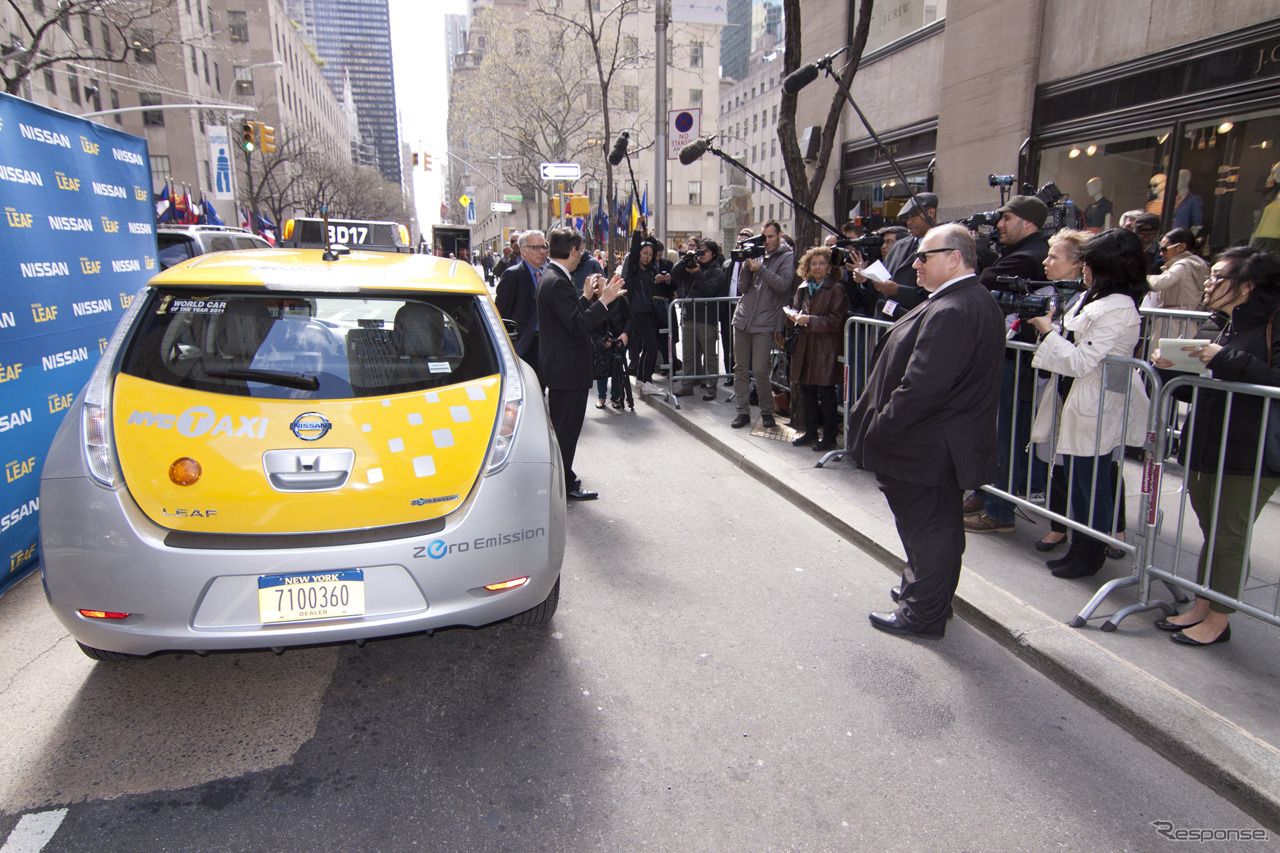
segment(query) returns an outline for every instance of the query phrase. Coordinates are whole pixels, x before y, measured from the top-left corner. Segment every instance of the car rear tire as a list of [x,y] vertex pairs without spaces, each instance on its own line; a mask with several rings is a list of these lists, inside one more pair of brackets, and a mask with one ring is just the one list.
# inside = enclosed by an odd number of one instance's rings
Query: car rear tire
[[137,660],[142,659],[144,656],[109,651],[87,646],[82,643],[76,642],[83,653],[88,657],[96,661],[113,662],[119,662]]
[[511,617],[510,622],[515,625],[531,625],[540,624],[550,621],[557,609],[560,590],[560,580],[558,576],[555,584],[545,600],[540,604],[530,609]]

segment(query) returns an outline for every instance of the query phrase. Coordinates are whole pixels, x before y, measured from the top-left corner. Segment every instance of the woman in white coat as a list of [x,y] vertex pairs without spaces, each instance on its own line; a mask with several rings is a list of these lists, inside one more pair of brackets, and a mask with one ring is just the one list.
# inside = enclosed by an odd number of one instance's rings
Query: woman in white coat
[[[1085,245],[1082,253],[1085,294],[1063,317],[1061,332],[1054,327],[1051,316],[1032,318],[1029,322],[1043,337],[1032,363],[1036,368],[1052,372],[1060,395],[1065,396],[1055,448],[1071,482],[1071,518],[1099,531],[1111,531],[1116,501],[1110,474],[1113,453],[1128,443],[1143,444],[1149,403],[1140,377],[1131,369],[1107,368],[1102,361],[1108,355],[1132,357],[1140,335],[1140,319],[1137,306],[1146,290],[1146,263],[1141,243],[1135,235],[1122,229],[1110,229],[1092,237]],[[1074,578],[1095,575],[1106,560],[1104,541],[1076,532],[1066,557],[1050,562],[1055,577]],[[1041,411],[1051,418],[1054,406],[1041,406]]]

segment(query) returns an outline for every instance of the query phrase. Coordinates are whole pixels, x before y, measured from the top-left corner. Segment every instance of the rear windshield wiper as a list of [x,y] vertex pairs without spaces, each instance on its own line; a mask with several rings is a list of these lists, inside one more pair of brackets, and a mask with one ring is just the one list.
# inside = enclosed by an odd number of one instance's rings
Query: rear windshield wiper
[[300,373],[293,373],[256,369],[247,369],[227,368],[223,369],[206,370],[206,375],[214,377],[245,380],[310,391],[316,391],[319,387],[318,377]]

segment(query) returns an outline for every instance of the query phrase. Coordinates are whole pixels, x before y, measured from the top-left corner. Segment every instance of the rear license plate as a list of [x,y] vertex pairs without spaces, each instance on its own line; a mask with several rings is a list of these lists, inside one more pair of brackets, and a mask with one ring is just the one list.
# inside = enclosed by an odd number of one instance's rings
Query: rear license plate
[[337,618],[364,615],[363,569],[348,570],[297,575],[261,576],[258,580],[258,596],[261,623],[275,623]]

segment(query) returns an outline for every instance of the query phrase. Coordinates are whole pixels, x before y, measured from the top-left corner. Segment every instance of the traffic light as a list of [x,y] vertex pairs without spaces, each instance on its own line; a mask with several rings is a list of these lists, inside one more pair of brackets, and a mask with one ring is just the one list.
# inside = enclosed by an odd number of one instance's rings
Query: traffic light
[[274,153],[276,150],[274,132],[274,127],[259,123],[258,125],[261,145],[261,149],[264,154],[269,153]]
[[252,152],[254,149],[254,127],[252,122],[245,121],[242,126],[242,147],[247,152]]
[[431,171],[432,167],[432,155],[428,153],[424,153],[423,158],[424,167],[424,171]]
[[415,169],[419,164],[419,155],[417,152],[413,152],[412,157],[412,164]]

